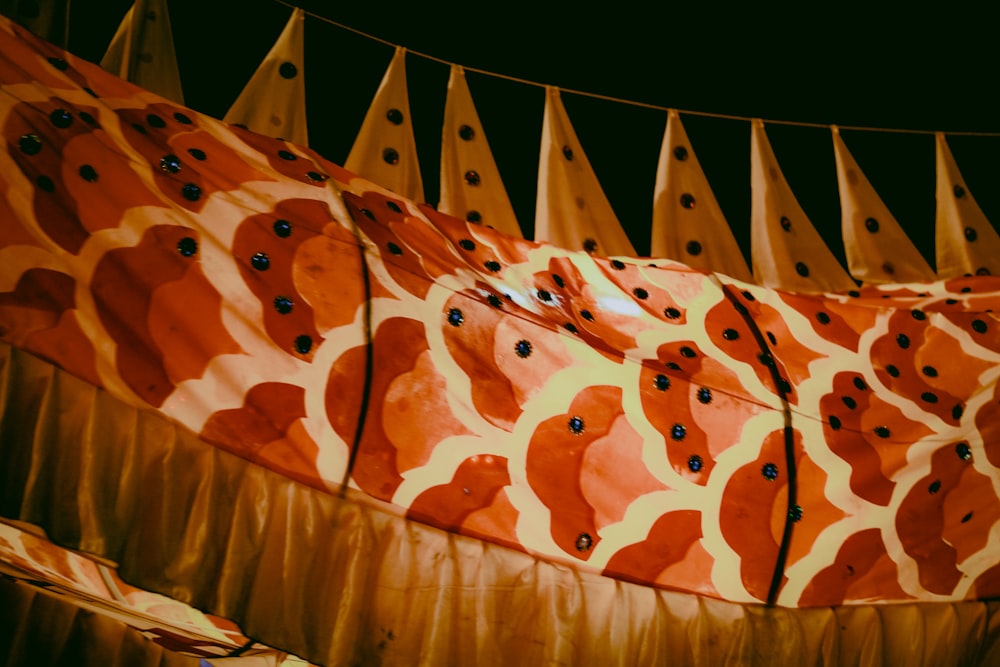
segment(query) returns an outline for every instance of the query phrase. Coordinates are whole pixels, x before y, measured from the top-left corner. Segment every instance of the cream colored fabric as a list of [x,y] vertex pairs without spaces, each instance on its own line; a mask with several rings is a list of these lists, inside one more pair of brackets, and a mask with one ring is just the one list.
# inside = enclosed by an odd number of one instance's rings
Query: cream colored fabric
[[943,279],[966,275],[986,274],[1000,275],[1000,238],[976,202],[964,181],[957,164],[949,148],[944,134],[936,133],[936,171],[937,175],[936,198],[936,260],[938,276]]
[[304,14],[301,9],[295,8],[278,39],[224,118],[225,122],[244,125],[255,132],[284,139],[300,145],[308,145],[304,71]]
[[180,104],[184,103],[166,0],[135,0],[116,32],[100,64],[105,69],[143,88]]
[[782,173],[766,135],[763,122],[756,118],[752,123],[751,166],[752,196],[751,221],[751,244],[753,272],[756,281],[763,286],[805,292],[823,292],[846,291],[854,288],[855,284],[839,263],[803,211]]
[[673,259],[694,267],[725,274],[746,282],[751,282],[752,278],[741,250],[723,214],[694,152],[677,112],[670,109],[660,152],[655,185],[651,246],[651,256]]
[[842,232],[849,272],[854,278],[868,284],[927,282],[935,280],[934,272],[892,215],[854,159],[840,135],[838,127],[832,126],[832,132],[842,214]]
[[[82,599],[66,595],[61,591],[13,579],[0,578],[0,619],[0,663],[7,667],[44,667],[48,666],[97,667],[279,667],[307,667],[308,663],[299,658],[266,648],[251,647],[236,657],[226,657],[229,653],[189,652],[177,636],[140,626],[136,627]],[[239,651],[242,647],[234,647],[230,652]]]
[[397,47],[393,58],[382,80],[345,163],[346,169],[377,183],[402,196],[420,202],[424,201],[422,181],[409,105],[405,68],[405,49]]
[[77,606],[67,599],[47,591],[21,582],[0,578],[0,659],[0,663],[8,667],[43,667],[61,665],[120,667],[199,667],[200,658],[172,652],[144,637],[142,633],[108,616]]
[[483,224],[508,234],[524,238],[489,146],[466,81],[463,67],[451,65],[442,137],[439,210],[471,222]]
[[[529,555],[421,525],[359,496],[338,497],[312,489],[207,445],[152,412],[139,411],[29,355],[0,345],[0,514],[46,527],[53,540],[116,561],[123,580],[232,619],[257,640],[327,665],[504,665],[516,664],[687,665],[808,664],[890,665],[1000,664],[1000,603],[911,604],[792,609],[743,605],[631,584],[536,559]],[[71,622],[25,611],[21,602],[0,605],[1,625],[29,619],[17,633],[66,635]],[[110,641],[90,627],[81,630],[94,651]]]
[[559,89],[547,85],[540,158],[535,220],[535,241],[547,241],[566,249],[581,250],[600,256],[635,255],[634,249],[613,210],[578,140],[561,100]]
[[[0,520],[0,576],[42,589],[85,614],[97,614],[141,632],[150,640],[172,652],[209,658],[224,657],[239,651],[244,662],[235,663],[242,667],[253,667],[262,657],[274,664],[286,657],[284,653],[256,643],[243,635],[231,621],[209,616],[177,600],[130,586],[120,579],[113,568],[48,541],[35,526],[15,526]],[[17,630],[9,625],[0,623],[0,634]],[[0,647],[0,664],[10,664],[3,659],[4,651]],[[10,591],[0,590],[0,598]],[[22,650],[27,656],[32,651]]]

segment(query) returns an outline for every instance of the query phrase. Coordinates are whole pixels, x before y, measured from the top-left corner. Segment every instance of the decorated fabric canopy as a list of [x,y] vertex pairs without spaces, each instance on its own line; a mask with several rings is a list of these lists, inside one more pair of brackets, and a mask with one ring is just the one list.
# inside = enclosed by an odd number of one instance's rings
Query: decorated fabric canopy
[[[995,659],[994,603],[999,588],[997,549],[998,279],[985,274],[921,283],[856,286],[825,263],[757,125],[754,132],[760,199],[753,224],[773,234],[772,257],[795,259],[793,279],[834,275],[826,294],[761,284],[669,260],[617,256],[532,241],[441,212],[335,165],[306,147],[215,120],[130,84],[5,22],[0,23],[0,121],[6,146],[0,178],[0,321],[4,344],[0,508],[4,519],[43,528],[54,542],[117,564],[123,580],[236,621],[247,635],[321,664],[667,662],[971,662]],[[586,165],[571,133],[564,130],[553,157]],[[378,115],[404,130],[410,112],[390,105]]]

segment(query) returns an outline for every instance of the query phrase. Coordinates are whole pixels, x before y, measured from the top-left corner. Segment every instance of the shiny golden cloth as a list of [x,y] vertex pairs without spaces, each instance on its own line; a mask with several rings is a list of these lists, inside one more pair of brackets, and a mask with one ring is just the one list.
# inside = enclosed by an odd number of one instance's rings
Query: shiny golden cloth
[[[997,602],[923,603],[792,609],[744,605],[618,581],[407,520],[399,512],[351,492],[342,499],[291,480],[202,443],[189,432],[152,413],[124,405],[107,394],[27,354],[2,348],[3,387],[22,386],[21,393],[4,392],[0,428],[0,460],[6,477],[0,491],[1,511],[49,528],[54,540],[116,560],[126,580],[239,621],[247,634],[325,665],[506,664],[515,659],[527,664],[706,665],[784,664],[995,664],[1000,657],[1000,609]],[[49,620],[37,616],[19,632],[44,632]],[[19,623],[26,616],[14,605],[2,607]],[[105,642],[103,634],[87,631],[91,642]],[[6,600],[33,594],[22,590]]]

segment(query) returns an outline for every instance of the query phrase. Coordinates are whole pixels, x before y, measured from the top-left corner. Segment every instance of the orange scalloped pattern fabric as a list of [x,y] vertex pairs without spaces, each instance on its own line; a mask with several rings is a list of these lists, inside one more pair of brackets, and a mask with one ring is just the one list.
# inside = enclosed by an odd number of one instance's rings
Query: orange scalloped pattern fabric
[[223,124],[134,87],[2,20],[0,27],[0,128],[4,143],[0,180],[0,339],[48,360],[132,405],[159,412],[214,446],[318,489],[336,492],[346,487],[397,507],[412,520],[620,579],[739,602],[805,607],[877,601],[951,601],[1000,595],[998,546],[1000,437],[1000,280],[987,276],[920,285],[888,285],[845,294],[806,295],[761,288],[664,260],[600,258],[529,242],[450,217],[365,181],[303,148]]

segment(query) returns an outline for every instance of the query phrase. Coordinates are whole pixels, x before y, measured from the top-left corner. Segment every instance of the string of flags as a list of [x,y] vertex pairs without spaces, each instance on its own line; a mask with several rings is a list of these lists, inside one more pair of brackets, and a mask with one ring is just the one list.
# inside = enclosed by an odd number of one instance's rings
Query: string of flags
[[[835,125],[831,128],[841,206],[841,231],[848,266],[841,265],[800,206],[772,150],[763,119],[749,119],[751,131],[751,268],[747,265],[681,122],[681,111],[667,108],[653,195],[651,254],[770,287],[800,291],[847,291],[861,284],[924,282],[972,274],[1000,274],[1000,239],[966,185],[943,133],[936,133],[937,208],[935,220],[936,272],[923,258],[854,160]],[[546,85],[534,224],[535,240],[603,256],[634,256],[635,250],[602,188],[561,100],[561,89]],[[523,236],[460,64],[451,64],[442,134],[439,210],[474,223],[488,225],[505,233]],[[396,45],[394,55],[377,90],[344,167],[405,197],[425,201],[406,82],[406,48]],[[285,28],[222,120],[307,146],[304,31],[305,11],[281,0],[291,10]],[[183,104],[166,0],[136,0],[119,27],[101,63],[107,69],[155,93]]]

